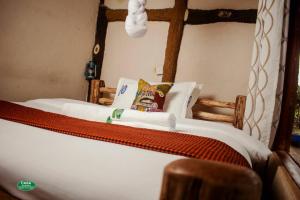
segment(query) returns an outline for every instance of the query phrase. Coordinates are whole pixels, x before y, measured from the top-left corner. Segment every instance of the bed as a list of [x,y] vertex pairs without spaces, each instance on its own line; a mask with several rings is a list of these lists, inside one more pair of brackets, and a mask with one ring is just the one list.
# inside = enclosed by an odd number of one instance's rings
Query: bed
[[[169,163],[174,162],[178,166],[178,159],[186,159],[187,156],[172,154],[113,143],[74,136],[66,134],[59,134],[52,130],[48,130],[1,118],[0,123],[0,186],[14,196],[21,199],[146,199],[170,199],[166,193],[170,194],[167,173],[163,170]],[[255,169],[256,166],[264,166],[271,152],[261,143],[230,124],[239,124],[234,116],[212,115],[200,114],[195,117],[203,116],[211,119],[217,116],[217,121],[226,121],[231,123],[223,123],[191,119],[177,119],[176,126],[176,131],[182,133],[188,133],[192,135],[211,138],[231,148],[245,159],[248,165]],[[51,114],[64,114],[63,109],[66,104],[76,104],[86,106],[97,106],[93,103],[111,104],[112,102],[103,97],[103,92],[114,93],[116,89],[104,87],[104,81],[94,81],[90,99],[90,103],[81,101],[66,99],[40,99],[23,102],[17,102],[16,105],[29,108],[41,110]],[[238,101],[234,103],[224,103],[215,101],[199,100],[198,102],[219,107],[234,108],[236,116],[243,112],[235,108],[243,104]],[[37,184],[37,188],[28,192],[18,190],[15,185],[21,180],[30,180]],[[224,170],[224,164],[204,162],[207,170],[217,169]],[[233,166],[234,172],[249,170],[245,167]],[[34,109],[25,112],[35,112]],[[174,170],[171,165],[168,170]],[[187,162],[192,161],[188,158]],[[114,127],[119,125],[110,125]]]

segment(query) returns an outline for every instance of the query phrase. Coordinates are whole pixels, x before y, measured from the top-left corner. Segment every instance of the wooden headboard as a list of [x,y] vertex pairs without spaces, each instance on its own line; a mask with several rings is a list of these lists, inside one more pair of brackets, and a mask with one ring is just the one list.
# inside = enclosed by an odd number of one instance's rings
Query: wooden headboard
[[[201,111],[202,110],[193,110],[193,119],[200,119],[212,121],[232,123],[235,128],[242,129],[243,125],[243,121],[246,101],[246,96],[239,95],[236,98],[235,102],[227,102],[208,99],[200,98],[197,100],[196,104],[210,108],[214,108],[215,107],[219,108],[230,109],[234,111],[232,115],[219,114]],[[89,98],[89,102],[104,105],[110,105],[113,103],[113,99],[111,98],[104,97],[104,93],[108,94],[108,96],[116,94],[116,88],[105,87],[105,82],[102,80],[91,80],[91,94]]]

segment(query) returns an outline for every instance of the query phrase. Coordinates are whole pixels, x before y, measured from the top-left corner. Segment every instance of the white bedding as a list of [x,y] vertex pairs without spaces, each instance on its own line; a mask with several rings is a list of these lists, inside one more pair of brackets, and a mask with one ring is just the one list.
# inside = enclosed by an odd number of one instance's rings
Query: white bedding
[[[140,149],[132,147],[54,133],[50,131],[0,119],[0,185],[16,196],[22,199],[111,199],[150,200],[159,198],[163,169],[168,163],[183,157]],[[219,140],[229,145],[245,157],[249,163],[265,162],[270,152],[263,144],[229,125],[198,120],[184,119],[177,120],[176,129],[181,132],[186,132],[197,135],[209,137]],[[89,104],[85,102],[61,99],[29,101],[21,104],[51,112],[60,113],[65,102]],[[38,185],[35,190],[28,192],[23,192],[16,189],[16,183],[21,180],[28,180],[33,181]]]

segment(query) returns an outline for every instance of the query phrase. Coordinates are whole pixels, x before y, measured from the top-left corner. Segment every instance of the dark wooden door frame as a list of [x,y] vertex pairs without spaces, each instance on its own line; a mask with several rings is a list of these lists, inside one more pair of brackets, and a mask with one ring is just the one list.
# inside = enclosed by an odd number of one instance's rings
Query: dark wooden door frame
[[294,114],[296,102],[296,93],[298,82],[299,61],[300,51],[300,0],[291,0],[289,26],[288,43],[286,61],[285,77],[284,82],[284,86],[280,119],[272,150],[280,150],[289,151],[291,137],[293,126]]

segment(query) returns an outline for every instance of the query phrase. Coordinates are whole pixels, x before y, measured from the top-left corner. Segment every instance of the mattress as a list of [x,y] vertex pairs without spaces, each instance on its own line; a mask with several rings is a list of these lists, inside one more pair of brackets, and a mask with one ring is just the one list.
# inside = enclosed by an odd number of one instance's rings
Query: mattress
[[[60,134],[54,134],[50,131],[0,119],[0,185],[18,198],[25,199],[143,199],[158,199],[160,192],[164,167],[170,162],[183,157],[121,145],[87,139]],[[266,162],[268,156],[271,152],[260,142],[229,125],[225,124],[188,119],[177,119],[176,131],[213,138],[223,142],[230,146],[244,156],[250,164]],[[65,99],[45,99],[25,102],[18,104],[60,114],[63,104],[69,102],[88,103]],[[29,192],[23,192],[16,189],[16,185],[21,180],[29,180],[37,183],[37,188]]]

